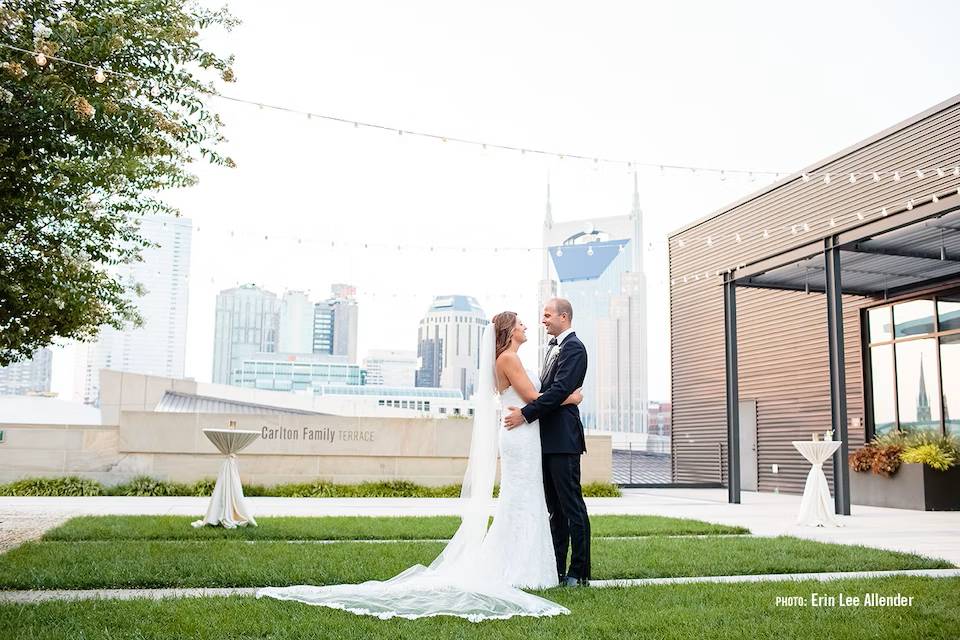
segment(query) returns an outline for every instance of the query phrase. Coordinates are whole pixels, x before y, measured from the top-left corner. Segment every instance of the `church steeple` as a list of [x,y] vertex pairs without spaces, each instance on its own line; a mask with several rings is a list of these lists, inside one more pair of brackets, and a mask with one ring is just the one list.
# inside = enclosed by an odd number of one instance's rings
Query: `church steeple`
[[633,228],[634,244],[632,254],[633,261],[632,268],[633,272],[644,272],[643,260],[644,242],[642,218],[638,186],[637,174],[635,171],[633,175],[634,181],[634,185],[633,204],[631,212],[631,216],[633,221]]
[[917,418],[918,422],[929,422],[931,419],[931,409],[925,383],[925,378],[923,364],[923,356],[921,353],[920,368],[920,373],[918,394],[917,401]]

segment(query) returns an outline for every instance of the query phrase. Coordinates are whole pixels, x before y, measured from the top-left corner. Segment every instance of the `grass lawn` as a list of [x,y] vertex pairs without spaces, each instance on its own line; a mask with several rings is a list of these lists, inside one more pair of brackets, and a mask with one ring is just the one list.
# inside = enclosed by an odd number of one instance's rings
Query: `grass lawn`
[[[200,638],[207,640],[291,640],[304,638],[358,640],[381,638],[420,640],[439,638],[470,638],[500,640],[576,638],[586,640],[616,640],[640,638],[727,640],[731,638],[755,638],[760,640],[898,638],[955,639],[960,631],[960,579],[894,578],[816,582],[667,585],[610,589],[550,590],[543,595],[571,609],[572,615],[541,619],[523,618],[475,623],[445,616],[419,620],[383,620],[297,603],[239,597],[150,601],[100,601],[0,606],[0,627],[6,640],[70,639],[115,640],[130,638],[153,640]],[[811,592],[834,595],[840,592],[857,595],[873,592],[914,597],[911,607],[777,607],[776,596],[802,596],[809,599]]]
[[[115,540],[203,540],[226,539],[265,540],[357,540],[390,539],[401,540],[446,539],[452,536],[461,521],[455,516],[420,517],[258,517],[258,527],[246,527],[230,530],[219,527],[192,528],[189,523],[197,517],[181,516],[86,516],[75,518],[47,532],[42,539],[50,541]],[[750,533],[746,528],[714,524],[701,521],[657,516],[592,516],[592,535],[596,537],[670,535],[713,535]]]
[[[104,540],[81,542],[40,541],[25,544],[0,557],[0,589],[27,589],[121,587],[197,587],[348,583],[391,577],[414,563],[429,564],[442,548],[444,543],[421,541],[378,543],[360,542],[306,543],[266,540],[253,543],[242,540],[171,541],[159,540]],[[788,537],[766,538],[719,536],[680,538],[652,536],[633,539],[594,538],[592,546],[594,579],[866,570],[951,567],[949,563],[914,555],[862,547],[828,544]]]

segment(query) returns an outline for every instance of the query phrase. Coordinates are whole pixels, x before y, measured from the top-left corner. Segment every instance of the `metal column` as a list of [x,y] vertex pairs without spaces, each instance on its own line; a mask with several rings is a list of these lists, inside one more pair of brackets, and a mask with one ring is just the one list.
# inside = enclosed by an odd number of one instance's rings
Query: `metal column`
[[741,503],[740,490],[740,459],[739,418],[737,334],[737,326],[735,284],[730,274],[726,274],[724,285],[724,318],[726,363],[725,367],[726,387],[727,442],[728,458],[727,470],[728,480],[728,503]]
[[850,515],[849,471],[847,463],[849,446],[848,445],[844,342],[840,251],[837,245],[837,236],[825,238],[824,245],[824,254],[826,286],[831,416],[835,439],[841,440],[841,444],[833,458],[833,467],[835,510],[837,514]]

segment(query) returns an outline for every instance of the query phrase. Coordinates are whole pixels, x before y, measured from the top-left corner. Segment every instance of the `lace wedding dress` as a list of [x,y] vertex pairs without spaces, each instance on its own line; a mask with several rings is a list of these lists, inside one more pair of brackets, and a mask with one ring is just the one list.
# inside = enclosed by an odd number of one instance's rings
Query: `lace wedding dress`
[[[386,619],[397,617],[411,619],[444,615],[456,616],[475,622],[519,616],[543,617],[571,613],[566,608],[518,588],[547,588],[559,584],[543,489],[539,423],[524,424],[508,432],[501,424],[506,407],[524,405],[513,389],[497,394],[494,367],[495,346],[492,325],[483,334],[470,452],[461,495],[461,526],[431,566],[415,565],[387,581],[370,581],[358,584],[321,586],[303,585],[259,589],[257,595],[333,608]],[[501,457],[500,495],[492,525],[488,530],[498,449]],[[540,385],[536,376],[530,376],[535,386]]]

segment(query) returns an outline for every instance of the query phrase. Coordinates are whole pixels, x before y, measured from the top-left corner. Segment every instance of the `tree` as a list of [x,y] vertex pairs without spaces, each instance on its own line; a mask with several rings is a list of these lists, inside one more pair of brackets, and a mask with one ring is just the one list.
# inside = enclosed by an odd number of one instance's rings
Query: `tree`
[[200,31],[215,26],[231,29],[237,22],[225,11],[205,10],[186,0],[5,0],[0,3],[0,367],[23,358],[58,338],[91,339],[104,324],[118,328],[141,323],[134,298],[144,293],[141,284],[120,281],[116,267],[139,259],[148,242],[139,234],[139,222],[145,215],[180,214],[157,197],[163,189],[189,186],[196,181],[185,166],[196,159],[230,167],[233,161],[217,152],[223,122],[204,102],[215,90],[215,81],[233,81],[232,58],[206,51],[199,42]]

